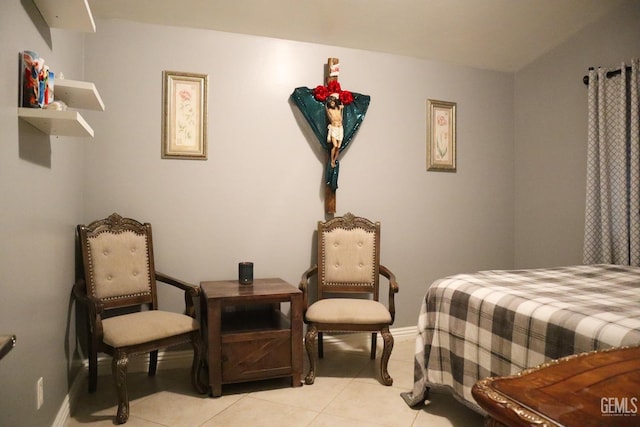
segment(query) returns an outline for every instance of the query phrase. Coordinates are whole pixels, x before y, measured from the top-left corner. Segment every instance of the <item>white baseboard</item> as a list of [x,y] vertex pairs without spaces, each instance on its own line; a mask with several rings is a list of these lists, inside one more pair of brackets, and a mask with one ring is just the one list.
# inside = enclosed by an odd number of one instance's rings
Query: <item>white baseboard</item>
[[[160,350],[158,356],[158,371],[162,370],[190,368],[193,360],[193,353],[191,349],[179,351],[164,351]],[[355,333],[333,334],[324,333],[324,344],[330,344],[352,347],[359,347],[359,345],[369,345],[369,333]],[[390,329],[396,343],[408,340],[415,340],[417,333],[417,329],[414,325],[410,327]],[[148,369],[148,356],[142,355],[135,357],[130,357],[128,365],[128,372],[146,372]],[[111,375],[111,357],[107,355],[101,354],[98,358],[98,375]],[[84,367],[85,375],[88,371],[88,361],[84,360]],[[379,345],[381,341],[379,338]]]
[[71,402],[75,402],[79,395],[81,387],[83,384],[83,378],[87,372],[85,369],[80,369],[74,378],[69,391],[62,404],[52,425],[52,427],[66,427],[69,421],[70,415]]
[[[160,350],[158,353],[158,362],[157,371],[165,370],[186,368],[190,369],[193,361],[193,350],[184,350],[166,351]],[[134,356],[129,358],[127,369],[128,372],[147,372],[149,365],[149,357],[147,353],[144,355]],[[109,375],[113,374],[111,366],[112,358],[105,354],[98,355],[98,376]],[[84,371],[88,375],[88,360],[84,360]]]
[[[88,360],[83,360],[83,366],[75,377],[69,391],[60,408],[52,427],[65,427],[69,422],[71,402],[76,401],[80,393],[86,392],[86,390],[81,390],[82,386],[86,386],[84,379],[88,374]],[[193,358],[193,350],[185,350],[181,351],[158,351],[158,371],[174,369],[190,369]],[[357,348],[369,344],[369,333],[349,333],[331,335],[325,334],[323,340],[325,344]],[[415,340],[417,333],[417,329],[414,325],[409,327],[390,329],[396,343]],[[148,355],[129,358],[128,372],[146,372],[148,368]],[[98,376],[111,375],[111,356],[101,355],[98,359]]]

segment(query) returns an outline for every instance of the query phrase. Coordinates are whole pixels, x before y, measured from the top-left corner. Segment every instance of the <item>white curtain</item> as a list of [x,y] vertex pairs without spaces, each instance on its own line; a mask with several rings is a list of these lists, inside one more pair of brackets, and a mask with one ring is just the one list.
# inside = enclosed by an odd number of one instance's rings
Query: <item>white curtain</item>
[[640,96],[639,92],[640,76],[640,59],[632,59],[631,65],[623,63],[619,69],[614,70],[601,68],[589,71],[588,96],[588,125],[587,184],[584,253],[583,260],[584,264],[607,263],[640,266]]

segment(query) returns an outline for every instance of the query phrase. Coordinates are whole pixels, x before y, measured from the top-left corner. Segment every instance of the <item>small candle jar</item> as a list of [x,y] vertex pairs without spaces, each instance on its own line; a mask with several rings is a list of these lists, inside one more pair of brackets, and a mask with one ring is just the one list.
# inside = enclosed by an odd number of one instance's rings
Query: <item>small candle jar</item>
[[238,267],[239,271],[239,284],[253,284],[253,262],[240,262]]

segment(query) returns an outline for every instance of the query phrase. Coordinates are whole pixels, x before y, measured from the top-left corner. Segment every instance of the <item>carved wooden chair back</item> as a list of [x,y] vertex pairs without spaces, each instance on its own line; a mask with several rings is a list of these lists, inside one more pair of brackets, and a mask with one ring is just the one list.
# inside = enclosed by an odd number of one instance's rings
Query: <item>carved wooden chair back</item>
[[117,215],[112,215],[107,218],[96,221],[87,226],[83,225],[78,226],[81,245],[87,294],[101,302],[106,310],[145,304],[149,309],[157,309],[157,295],[151,226],[128,218],[123,218]]
[[375,301],[379,301],[380,224],[361,217],[356,217],[351,214],[347,214],[342,217],[337,217],[325,222],[319,221],[317,237],[318,245],[318,299],[334,296],[336,294],[369,294]]

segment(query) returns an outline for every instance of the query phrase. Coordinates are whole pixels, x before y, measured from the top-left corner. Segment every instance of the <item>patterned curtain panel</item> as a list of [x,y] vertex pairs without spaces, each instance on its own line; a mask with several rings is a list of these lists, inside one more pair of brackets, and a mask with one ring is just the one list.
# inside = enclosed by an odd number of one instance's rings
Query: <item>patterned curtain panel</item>
[[639,93],[640,75],[640,59],[633,59],[630,65],[622,64],[620,70],[609,70],[602,68],[589,71],[588,98],[588,126],[587,183],[584,254],[583,260],[585,264],[606,263],[640,266],[640,97]]

